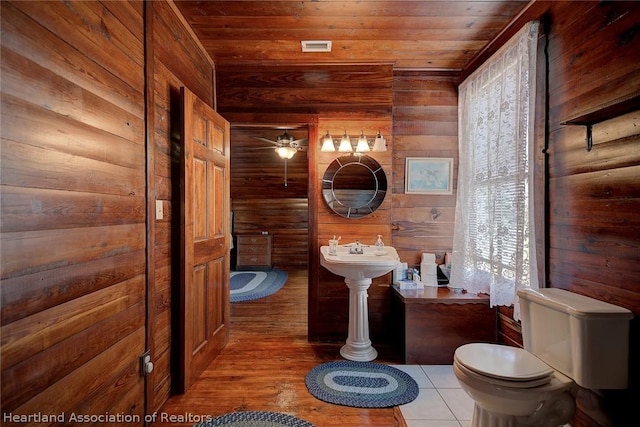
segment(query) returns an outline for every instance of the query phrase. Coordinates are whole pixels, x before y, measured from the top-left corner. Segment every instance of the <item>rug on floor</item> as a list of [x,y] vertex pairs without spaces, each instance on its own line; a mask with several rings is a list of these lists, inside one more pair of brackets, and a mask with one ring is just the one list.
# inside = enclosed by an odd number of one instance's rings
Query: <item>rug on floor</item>
[[314,427],[314,425],[306,421],[287,414],[268,411],[240,411],[226,414],[216,417],[195,425],[195,427],[211,427],[215,426],[236,427]]
[[323,401],[346,406],[366,408],[377,408],[397,406],[411,402],[418,396],[419,388],[414,379],[406,373],[396,368],[379,363],[347,361],[338,361],[325,363],[315,367],[307,374],[305,381],[310,394]]
[[288,279],[288,275],[285,271],[275,269],[267,271],[232,271],[230,275],[230,302],[237,302],[248,301],[266,297],[275,293],[282,288]]

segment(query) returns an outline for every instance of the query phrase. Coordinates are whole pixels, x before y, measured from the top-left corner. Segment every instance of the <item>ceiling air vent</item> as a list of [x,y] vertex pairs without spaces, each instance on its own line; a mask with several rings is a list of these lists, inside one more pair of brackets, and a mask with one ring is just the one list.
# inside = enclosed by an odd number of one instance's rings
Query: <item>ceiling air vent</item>
[[302,48],[302,52],[331,52],[332,42],[330,41],[301,41]]

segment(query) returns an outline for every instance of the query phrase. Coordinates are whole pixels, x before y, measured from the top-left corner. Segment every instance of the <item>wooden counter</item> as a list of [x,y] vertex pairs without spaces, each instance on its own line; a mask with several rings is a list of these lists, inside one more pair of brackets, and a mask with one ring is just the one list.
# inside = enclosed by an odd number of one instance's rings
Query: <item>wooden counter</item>
[[426,287],[422,290],[402,290],[392,287],[394,298],[393,307],[396,327],[399,332],[397,343],[402,349],[404,364],[452,364],[455,349],[461,345],[473,342],[488,342],[495,343],[497,339],[497,312],[495,308],[489,308],[489,295],[478,295],[450,289],[446,287]]

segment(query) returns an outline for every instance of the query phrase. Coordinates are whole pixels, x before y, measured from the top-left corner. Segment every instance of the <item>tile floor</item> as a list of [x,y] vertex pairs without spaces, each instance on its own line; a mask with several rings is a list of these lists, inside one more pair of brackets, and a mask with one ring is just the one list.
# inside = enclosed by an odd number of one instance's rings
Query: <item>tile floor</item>
[[412,376],[416,381],[419,387],[419,395],[413,402],[399,406],[408,427],[466,427],[470,425],[473,409],[473,401],[461,388],[453,373],[452,365],[391,365],[402,370]]

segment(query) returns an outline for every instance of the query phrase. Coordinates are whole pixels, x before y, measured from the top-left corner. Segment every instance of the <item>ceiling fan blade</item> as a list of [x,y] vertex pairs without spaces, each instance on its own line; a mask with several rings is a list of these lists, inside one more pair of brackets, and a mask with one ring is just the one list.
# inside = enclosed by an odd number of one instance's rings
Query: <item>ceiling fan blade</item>
[[307,143],[308,141],[308,139],[306,138],[301,138],[303,139],[298,139],[290,142],[290,144],[298,144]]
[[259,137],[253,137],[256,139],[266,142],[270,143],[277,146],[279,144],[275,141],[273,141],[265,138]]
[[278,147],[246,147],[245,150],[263,150],[267,149],[269,150],[273,150]]

